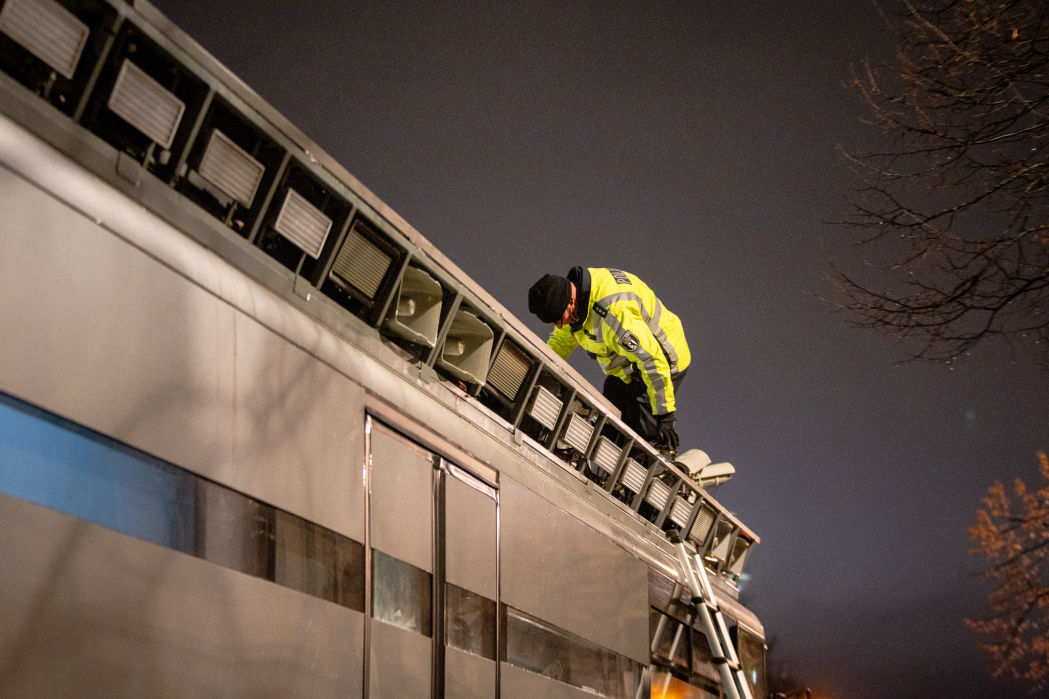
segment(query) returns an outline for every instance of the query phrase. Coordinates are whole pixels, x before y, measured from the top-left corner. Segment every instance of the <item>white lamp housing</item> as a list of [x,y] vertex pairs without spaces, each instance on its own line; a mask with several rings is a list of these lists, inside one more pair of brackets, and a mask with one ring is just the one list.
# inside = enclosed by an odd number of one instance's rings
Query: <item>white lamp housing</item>
[[54,0],[7,0],[0,12],[0,30],[64,77],[72,79],[81,54],[89,35],[89,27]]
[[185,108],[185,104],[141,69],[129,60],[125,58],[108,101],[108,106],[111,110],[152,140],[165,149],[170,149]]

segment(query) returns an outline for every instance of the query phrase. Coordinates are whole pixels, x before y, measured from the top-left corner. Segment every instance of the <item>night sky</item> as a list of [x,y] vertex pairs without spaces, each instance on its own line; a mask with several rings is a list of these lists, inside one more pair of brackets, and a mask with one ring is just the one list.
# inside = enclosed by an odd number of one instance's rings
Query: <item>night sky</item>
[[[297,2],[164,0],[156,5],[288,118],[545,340],[548,330],[527,312],[526,289],[545,272],[565,273],[573,265],[621,267],[640,275],[683,320],[694,359],[678,400],[681,441],[737,466],[737,477],[715,494],[762,537],[742,597],[762,620],[771,639],[773,665],[796,675],[823,697],[1026,697],[1007,684],[989,682],[987,665],[963,619],[984,614],[985,583],[978,578],[967,535],[987,486],[1019,476],[1037,483],[1036,449],[1049,447],[1049,377],[1024,354],[991,344],[950,366],[906,363],[903,348],[872,332],[853,329],[822,298],[832,293],[822,278],[830,261],[862,264],[855,231],[823,223],[845,213],[844,195],[856,184],[834,150],[876,144],[858,101],[845,87],[850,63],[889,56],[892,42],[867,0],[628,2]],[[600,387],[597,367],[581,352],[572,364]]]

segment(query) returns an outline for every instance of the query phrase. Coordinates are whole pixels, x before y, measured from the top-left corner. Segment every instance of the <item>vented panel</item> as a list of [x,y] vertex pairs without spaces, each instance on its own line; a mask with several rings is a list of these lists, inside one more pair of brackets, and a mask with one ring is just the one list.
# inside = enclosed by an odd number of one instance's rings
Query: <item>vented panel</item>
[[510,400],[516,399],[518,392],[526,378],[531,365],[529,357],[511,343],[504,342],[496,356],[487,378],[487,383]]
[[392,258],[364,236],[355,224],[333,264],[332,274],[357,289],[370,299],[374,298],[392,262]]
[[664,507],[670,494],[670,489],[664,482],[657,480],[653,480],[644,499],[647,503],[660,510]]
[[703,544],[706,540],[709,534],[715,519],[715,512],[709,507],[703,504],[699,511],[690,532],[690,538],[696,542]]
[[669,519],[680,527],[684,527],[687,523],[692,507],[684,498],[676,498],[669,515]]
[[74,15],[53,0],[7,0],[0,12],[0,30],[63,76],[72,79],[81,54],[89,35],[89,28]]
[[585,452],[594,428],[587,421],[577,413],[573,413],[568,424],[564,437],[565,442],[575,449],[580,452]]
[[107,104],[111,110],[163,148],[170,149],[185,107],[184,103],[129,60],[125,59]]
[[548,430],[553,430],[562,407],[563,403],[559,400],[548,390],[541,386],[537,386],[534,399],[528,414],[537,422]]
[[202,177],[242,205],[250,208],[266,168],[216,128],[212,133],[198,170]]
[[[277,231],[309,255],[315,259],[319,256],[332,225],[332,220],[293,189],[289,189],[274,226]],[[381,283],[382,276],[378,279]]]
[[622,478],[623,485],[634,493],[638,493],[643,486],[646,475],[645,469],[634,459],[630,458],[627,461]]
[[593,456],[594,463],[610,474],[613,473],[618,462],[622,449],[614,444],[611,440],[606,437],[602,436],[599,440]]

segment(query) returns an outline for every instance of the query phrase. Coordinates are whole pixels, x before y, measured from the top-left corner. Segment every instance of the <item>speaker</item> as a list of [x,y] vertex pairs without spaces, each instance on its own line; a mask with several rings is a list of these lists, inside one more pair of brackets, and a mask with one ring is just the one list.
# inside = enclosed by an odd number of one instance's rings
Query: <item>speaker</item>
[[466,310],[459,310],[453,319],[437,362],[438,367],[467,383],[483,384],[486,379],[494,343],[494,334],[491,328],[474,314]]
[[441,305],[443,294],[441,284],[428,273],[414,266],[407,266],[394,302],[394,306],[384,324],[384,329],[395,335],[412,343],[434,348],[439,330]]

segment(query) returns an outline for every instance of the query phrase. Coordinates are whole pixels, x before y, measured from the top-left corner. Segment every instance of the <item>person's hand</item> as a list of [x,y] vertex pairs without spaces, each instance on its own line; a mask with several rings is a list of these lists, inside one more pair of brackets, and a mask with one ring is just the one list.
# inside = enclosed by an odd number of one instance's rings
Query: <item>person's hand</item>
[[676,429],[676,421],[674,412],[655,416],[657,425],[657,446],[670,452],[676,452],[679,445],[679,439]]

